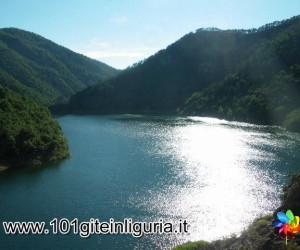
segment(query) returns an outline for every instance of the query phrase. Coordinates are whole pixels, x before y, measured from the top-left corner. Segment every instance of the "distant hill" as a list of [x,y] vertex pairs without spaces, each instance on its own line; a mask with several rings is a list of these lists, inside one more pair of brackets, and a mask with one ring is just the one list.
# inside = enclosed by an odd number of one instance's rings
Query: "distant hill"
[[[300,16],[266,25],[258,29],[246,30],[238,30],[200,29],[193,33],[188,34],[158,53],[122,72],[116,77],[85,89],[73,95],[67,105],[53,107],[54,112],[85,113],[152,113],[159,114],[168,113],[190,115],[203,115],[250,122],[268,124],[283,124],[287,127],[300,128],[300,119],[294,119],[300,111],[296,112],[300,105]],[[289,121],[285,120],[289,114]]]
[[23,95],[29,96],[41,104],[48,105],[68,99],[73,94],[85,87],[96,83],[97,81],[107,79],[118,74],[117,70],[105,64],[76,53],[40,36],[30,32],[14,28],[5,28],[0,30],[0,85],[7,87]]

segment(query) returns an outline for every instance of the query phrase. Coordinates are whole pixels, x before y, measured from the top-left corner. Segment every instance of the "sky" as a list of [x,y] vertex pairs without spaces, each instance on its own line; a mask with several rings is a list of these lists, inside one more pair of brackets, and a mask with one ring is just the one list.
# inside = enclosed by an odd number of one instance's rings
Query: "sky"
[[188,33],[193,32],[200,28],[215,27],[222,29],[240,29],[257,28],[265,24],[286,19],[296,15],[300,15],[300,0],[176,0],[0,0],[0,27],[15,27],[36,33],[59,44],[72,50],[103,62],[119,69],[123,69],[137,62],[146,58],[169,45]]

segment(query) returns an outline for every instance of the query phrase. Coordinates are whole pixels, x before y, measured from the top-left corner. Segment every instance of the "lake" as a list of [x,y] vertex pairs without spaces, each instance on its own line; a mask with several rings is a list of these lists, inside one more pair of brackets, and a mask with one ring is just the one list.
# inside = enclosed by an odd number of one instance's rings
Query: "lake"
[[2,226],[0,230],[0,249],[169,249],[177,244],[195,240],[212,240],[239,233],[258,216],[270,213],[279,205],[283,186],[288,182],[288,174],[299,169],[300,155],[300,136],[273,126],[261,126],[235,122],[229,122],[212,118],[190,117],[117,115],[107,116],[88,115],[84,116],[68,116],[57,117],[69,142],[71,158],[60,163],[42,167],[32,167],[0,172],[0,221],[45,221],[47,225],[54,218],[66,218],[70,220],[78,218],[79,222],[97,218],[101,221],[109,221],[110,217],[117,221],[122,221],[126,218],[130,218],[134,221],[156,221],[162,220],[177,223],[180,219],[188,222],[188,233],[147,235],[141,238],[135,238],[130,235],[95,235],[85,238],[70,233],[66,235],[5,235]]

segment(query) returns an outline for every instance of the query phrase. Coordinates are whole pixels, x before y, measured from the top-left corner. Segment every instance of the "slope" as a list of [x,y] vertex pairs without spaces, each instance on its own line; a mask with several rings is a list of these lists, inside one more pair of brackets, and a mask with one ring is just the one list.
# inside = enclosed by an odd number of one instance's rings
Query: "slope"
[[87,86],[91,85],[102,79],[106,79],[117,74],[117,70],[103,63],[93,60],[56,44],[36,34],[15,28],[5,28],[0,30],[0,85],[7,87],[21,94],[28,96],[42,104],[48,105],[68,99],[71,95]]
[[168,47],[145,60],[122,72],[116,77],[93,86],[73,95],[67,105],[53,107],[54,112],[91,113],[179,113],[187,115],[205,115],[257,123],[282,125],[288,115],[298,114],[299,112],[290,113],[300,107],[299,77],[300,73],[300,16],[266,25],[258,29],[246,30],[235,30],[201,29],[187,35]]
[[13,167],[28,165],[38,165],[43,163],[57,161],[69,157],[67,141],[63,136],[61,129],[57,121],[53,120],[48,109],[40,105],[29,99],[23,97],[6,88],[0,87],[0,166]]

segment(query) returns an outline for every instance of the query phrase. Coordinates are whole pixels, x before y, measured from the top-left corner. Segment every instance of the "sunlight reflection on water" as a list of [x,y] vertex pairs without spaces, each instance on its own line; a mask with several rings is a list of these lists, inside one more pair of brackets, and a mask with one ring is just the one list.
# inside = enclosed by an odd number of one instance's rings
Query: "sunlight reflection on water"
[[146,116],[120,115],[103,116],[98,115],[76,116],[69,115],[58,118],[68,140],[72,157],[58,165],[41,168],[25,168],[12,171],[5,171],[0,174],[0,221],[50,221],[54,218],[77,218],[81,221],[86,221],[90,218],[98,218],[104,222],[112,218],[119,222],[126,218],[131,218],[135,221],[170,221],[177,225],[178,221],[186,219],[190,226],[188,234],[176,234],[148,235],[141,238],[134,238],[130,235],[93,235],[86,240],[74,234],[62,235],[14,235],[14,237],[0,233],[1,249],[42,249],[46,247],[54,249],[95,249],[154,250],[169,249],[175,245],[194,240],[213,240],[239,233],[258,216],[272,212],[279,204],[283,185],[287,183],[287,175],[289,171],[299,171],[300,153],[300,134],[290,133],[277,127],[269,126],[261,126],[201,117]]
[[271,212],[280,205],[279,195],[282,186],[274,181],[281,175],[272,170],[272,162],[276,160],[276,155],[268,151],[264,152],[263,147],[270,144],[270,135],[234,126],[225,126],[226,122],[217,119],[197,118],[195,123],[185,123],[165,130],[163,134],[155,135],[159,138],[149,154],[159,154],[169,157],[174,177],[173,182],[159,189],[148,190],[143,201],[136,197],[132,197],[132,204],[156,215],[153,220],[162,219],[175,222],[185,218],[189,224],[189,234],[183,234],[163,236],[155,236],[151,238],[163,248],[161,237],[168,238],[172,245],[188,241],[199,240],[213,240],[234,234],[238,234],[257,217]]

